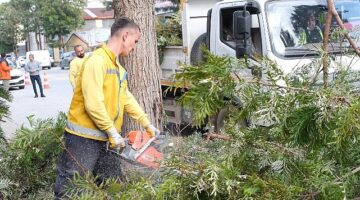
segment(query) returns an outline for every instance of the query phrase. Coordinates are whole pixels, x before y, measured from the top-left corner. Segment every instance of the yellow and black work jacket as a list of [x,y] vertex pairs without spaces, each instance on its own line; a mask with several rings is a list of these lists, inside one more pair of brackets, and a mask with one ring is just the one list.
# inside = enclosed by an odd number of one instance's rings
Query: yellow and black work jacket
[[128,72],[120,65],[114,53],[104,44],[102,47],[94,51],[92,55],[88,59],[84,61],[75,89],[68,115],[68,121],[65,130],[72,134],[87,138],[103,141],[108,141],[106,131],[114,127],[120,133],[123,122],[123,114],[126,113],[144,127],[148,126],[150,123],[146,115],[133,96],[128,90],[126,77]]

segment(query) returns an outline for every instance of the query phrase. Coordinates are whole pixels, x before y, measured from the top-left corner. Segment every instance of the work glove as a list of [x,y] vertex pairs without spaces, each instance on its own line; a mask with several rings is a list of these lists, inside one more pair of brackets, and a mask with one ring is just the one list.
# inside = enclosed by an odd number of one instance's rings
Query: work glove
[[110,147],[111,149],[120,150],[121,148],[125,147],[125,141],[123,137],[119,134],[115,128],[111,128],[108,132],[107,130],[108,140],[109,138]]
[[149,134],[151,138],[156,136],[160,135],[160,131],[151,124],[149,125],[145,128],[147,133]]

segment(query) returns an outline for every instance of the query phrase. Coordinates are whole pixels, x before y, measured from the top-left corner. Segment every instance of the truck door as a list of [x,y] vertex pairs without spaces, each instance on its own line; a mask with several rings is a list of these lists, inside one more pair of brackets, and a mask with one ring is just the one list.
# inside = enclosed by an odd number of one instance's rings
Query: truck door
[[[235,49],[236,46],[234,34],[234,26],[241,26],[241,24],[234,24],[233,18],[234,12],[239,11],[244,11],[245,3],[242,1],[242,5],[231,3],[219,4],[218,12],[214,12],[213,19],[211,34],[212,36],[210,40],[210,50],[218,55],[224,55],[234,57],[236,56]],[[253,55],[262,55],[262,41],[261,30],[259,24],[259,16],[258,11],[254,11],[256,10],[250,6],[247,6],[246,9],[250,13],[251,17],[251,38],[250,36],[251,51]]]

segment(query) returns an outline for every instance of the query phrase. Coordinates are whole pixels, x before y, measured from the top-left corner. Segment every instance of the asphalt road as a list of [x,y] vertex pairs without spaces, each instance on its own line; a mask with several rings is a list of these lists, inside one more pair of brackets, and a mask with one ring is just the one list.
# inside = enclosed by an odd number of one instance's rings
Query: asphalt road
[[[46,73],[48,78],[50,89],[44,89],[45,98],[37,97],[39,98],[34,98],[34,94],[33,90],[32,85],[26,85],[24,89],[17,89],[11,90],[13,97],[13,101],[9,103],[10,109],[11,114],[10,119],[4,119],[7,121],[0,123],[1,126],[5,132],[5,138],[12,138],[16,130],[22,125],[29,126],[29,123],[27,119],[28,116],[33,115],[38,119],[45,119],[55,117],[57,116],[59,112],[67,112],[70,104],[73,92],[68,77],[69,70],[62,70],[58,67],[55,67],[49,70],[43,70],[41,73],[42,82],[44,85],[44,73]],[[38,87],[38,94],[40,94]]]

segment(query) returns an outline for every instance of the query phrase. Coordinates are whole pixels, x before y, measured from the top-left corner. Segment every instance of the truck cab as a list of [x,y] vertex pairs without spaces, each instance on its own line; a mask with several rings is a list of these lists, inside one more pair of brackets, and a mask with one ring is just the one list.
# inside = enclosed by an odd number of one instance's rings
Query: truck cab
[[[253,0],[251,1],[225,1],[217,2],[209,11],[207,17],[207,26],[205,43],[210,51],[217,55],[223,55],[241,58],[246,55],[251,58],[256,54],[270,59],[277,63],[286,74],[292,72],[295,67],[305,65],[311,62],[319,56],[319,52],[322,46],[323,33],[327,11],[327,3],[325,0],[321,1],[301,0],[282,0],[278,1],[264,0]],[[347,30],[354,40],[359,40],[360,16],[358,12],[360,5],[360,1],[335,1],[335,6]],[[349,43],[343,38],[332,37],[329,46],[329,51],[333,56],[333,60],[342,63],[349,63],[353,56],[346,56],[351,50]],[[238,54],[241,49],[237,49],[242,44],[248,44],[248,48],[247,52]],[[334,18],[331,25],[331,31],[339,31],[339,27]],[[239,41],[236,37],[244,34],[248,34],[247,42]],[[352,68],[357,70],[359,65],[357,58],[352,64]],[[236,20],[239,14],[246,16],[246,20]],[[245,29],[249,33],[244,33]]]
[[[162,85],[166,86],[172,81],[170,76],[180,70],[176,67],[178,61],[188,64],[196,65],[203,59],[200,45],[204,44],[211,52],[217,55],[233,57],[241,59],[246,57],[253,62],[258,62],[255,55],[268,58],[278,64],[284,73],[290,75],[297,69],[319,60],[327,11],[327,0],[318,1],[308,0],[250,0],[246,1],[240,0],[214,1],[192,0],[181,3],[182,13],[182,26],[183,46],[177,49],[177,54],[174,50],[170,56],[165,53],[164,62],[161,66],[163,73]],[[359,57],[355,56],[349,42],[340,34],[341,30],[333,17],[330,30],[334,34],[330,37],[329,51],[331,59],[329,73],[336,74],[337,66],[341,64],[355,71],[360,71]],[[360,2],[356,0],[340,0],[335,2],[335,6],[344,24],[346,30],[356,43],[359,44],[360,12]],[[184,111],[178,107],[180,115],[182,112],[182,117],[177,117],[176,123],[184,121],[189,121],[189,117],[184,117]],[[250,68],[244,70],[243,74],[251,79],[252,73]],[[186,115],[191,116],[190,112]]]

